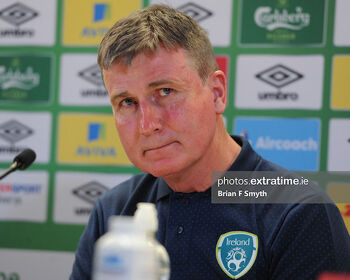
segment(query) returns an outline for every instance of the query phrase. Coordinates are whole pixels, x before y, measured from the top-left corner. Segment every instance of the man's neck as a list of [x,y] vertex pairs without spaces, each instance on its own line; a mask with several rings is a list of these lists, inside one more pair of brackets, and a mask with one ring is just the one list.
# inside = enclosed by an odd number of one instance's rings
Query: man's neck
[[212,171],[224,171],[228,170],[235,160],[242,149],[231,137],[226,131],[225,129],[221,129],[221,133],[220,133],[214,137],[212,145],[205,155],[189,169],[185,171],[181,171],[181,174],[175,174],[162,178],[166,181],[170,188],[177,192],[189,193],[190,192],[202,192],[210,188],[212,181]]

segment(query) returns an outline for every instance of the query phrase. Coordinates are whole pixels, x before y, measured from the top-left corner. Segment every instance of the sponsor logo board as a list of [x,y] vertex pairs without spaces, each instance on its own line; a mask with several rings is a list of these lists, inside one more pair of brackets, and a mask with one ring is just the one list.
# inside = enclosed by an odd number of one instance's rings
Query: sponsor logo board
[[337,55],[333,57],[332,85],[331,104],[332,109],[339,110],[350,110],[350,81],[349,77],[350,67],[350,56]]
[[36,153],[36,163],[48,163],[50,156],[51,126],[51,114],[46,112],[31,112],[9,111],[0,111],[0,162],[12,162],[15,155],[27,148],[33,149]]
[[237,108],[278,109],[284,108],[297,109],[321,109],[322,105],[324,56],[316,55],[241,55],[237,58],[235,104]]
[[4,179],[0,181],[0,220],[12,221],[10,220],[20,221],[45,222],[47,214],[48,192],[48,173],[43,171],[27,171],[22,173],[18,172],[9,175]]
[[0,4],[0,45],[40,45],[49,46],[55,44],[56,24],[56,0],[28,0],[22,1],[6,0],[2,0]]
[[0,260],[1,266],[0,275],[1,279],[8,280],[33,279],[45,279],[56,280],[69,279],[69,278],[74,260],[74,253],[70,252],[59,252],[31,250],[5,249],[0,249]]
[[328,171],[350,171],[350,119],[331,119],[329,124],[328,145]]
[[[336,204],[339,209],[344,221],[346,227],[350,235],[350,203],[338,203]],[[350,188],[350,185],[347,186]]]
[[100,2],[95,0],[65,0],[63,7],[63,36],[62,40],[64,45],[83,46],[98,46],[104,35],[113,24],[119,19],[126,16],[142,7],[142,0],[115,1],[109,0]]
[[228,56],[220,55],[216,55],[215,58],[218,65],[218,68],[222,71],[223,71],[225,75],[227,80],[227,84],[229,84],[229,58]]
[[254,150],[265,158],[290,170],[305,171],[317,171],[319,164],[320,136],[320,121],[317,119],[296,119],[274,118],[248,118],[240,117],[235,119],[234,128],[234,134],[241,135],[245,137],[251,144]]
[[[341,204],[350,204],[350,181],[348,180],[348,182],[329,182],[327,186],[327,193],[334,203],[335,202]],[[341,178],[341,175],[346,175],[346,174],[338,172],[336,173],[332,172],[331,175],[336,174]],[[350,177],[347,178],[349,179]]]
[[54,217],[54,221],[57,223],[63,223],[86,224],[88,221],[89,216],[98,197],[106,191],[131,177],[131,175],[93,173],[75,172],[57,172],[55,180],[55,194]]
[[19,104],[25,104],[46,103],[50,102],[52,84],[51,86],[52,62],[52,58],[48,56],[35,55],[33,56],[14,54],[2,54],[0,57],[0,101],[5,102]]
[[[99,66],[96,63],[96,54],[62,54],[61,61],[60,100],[60,104],[64,105],[91,106],[110,106],[109,96],[104,86]],[[229,58],[226,56],[220,55],[222,56],[216,56],[216,60],[220,69],[228,76],[229,64]]]
[[226,130],[227,128],[227,119],[224,115],[223,118],[223,119]]
[[333,201],[342,201],[345,203],[336,203],[336,204],[339,209],[345,224],[349,233],[350,233],[350,183],[348,182],[330,182],[327,186],[327,193]]
[[151,0],[149,4],[166,4],[181,11],[194,18],[206,31],[211,42],[213,46],[222,47],[230,46],[231,40],[232,11],[233,9],[232,0],[220,0],[220,6],[215,1],[207,0],[198,1],[178,0]]
[[84,105],[101,106],[110,106],[110,103],[108,94],[104,87],[100,69],[96,62],[97,58],[95,54],[64,54],[61,58],[61,65],[60,98],[60,103],[63,105],[76,105],[80,106]]
[[110,114],[84,114],[62,113],[59,118],[59,133],[57,158],[59,163],[83,164],[104,165],[130,165],[130,163],[119,139],[115,126],[113,116]]
[[[263,0],[259,1],[247,0],[242,0],[239,2],[240,8],[240,13],[239,41],[241,44],[266,45],[320,45],[324,43],[325,31],[325,19],[327,4],[327,0],[311,0],[307,1],[299,0]],[[317,9],[313,8],[317,5]]]
[[339,0],[335,1],[335,12],[334,33],[334,44],[337,46],[350,46],[350,33],[349,29],[350,23],[349,13],[350,9],[350,1],[346,0]]

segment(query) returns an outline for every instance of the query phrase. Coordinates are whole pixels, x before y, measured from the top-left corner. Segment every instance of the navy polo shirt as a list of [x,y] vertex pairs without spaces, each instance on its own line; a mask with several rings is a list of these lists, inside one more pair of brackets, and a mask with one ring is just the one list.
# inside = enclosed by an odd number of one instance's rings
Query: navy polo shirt
[[[137,202],[150,202],[155,203],[158,211],[159,227],[156,238],[167,248],[171,263],[171,280],[198,279],[231,279],[242,261],[252,257],[239,246],[232,246],[230,254],[232,263],[226,271],[218,257],[218,241],[224,236],[234,234],[232,239],[224,238],[224,242],[240,245],[242,241],[248,244],[255,238],[257,243],[251,248],[251,254],[255,253],[253,261],[239,279],[315,279],[323,271],[350,271],[350,238],[339,211],[334,204],[211,204],[211,188],[204,192],[186,193],[173,192],[163,179],[154,177],[149,174],[139,174],[103,194],[96,203],[87,226],[81,237],[70,279],[75,280],[91,279],[93,251],[95,241],[107,231],[108,218],[112,215],[134,215]],[[280,171],[282,168],[264,159],[255,152],[244,138],[233,136],[234,140],[243,148],[229,171]],[[250,241],[243,241],[235,236],[249,237]],[[231,257],[235,254],[235,260]]]

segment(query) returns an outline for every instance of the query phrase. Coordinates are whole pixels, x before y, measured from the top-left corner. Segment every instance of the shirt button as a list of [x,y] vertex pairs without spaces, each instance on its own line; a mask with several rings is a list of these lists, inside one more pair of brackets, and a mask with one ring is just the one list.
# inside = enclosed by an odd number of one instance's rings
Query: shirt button
[[178,226],[177,233],[178,231],[178,235],[179,234],[183,233],[184,228],[182,227],[184,226]]
[[187,198],[183,200],[183,203],[184,205],[188,205],[189,203],[190,202],[188,198]]

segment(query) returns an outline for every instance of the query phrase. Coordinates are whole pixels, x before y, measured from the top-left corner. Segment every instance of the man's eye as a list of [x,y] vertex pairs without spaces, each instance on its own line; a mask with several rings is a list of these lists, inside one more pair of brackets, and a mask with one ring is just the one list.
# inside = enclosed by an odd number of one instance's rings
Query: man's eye
[[159,89],[161,90],[159,91],[161,96],[166,96],[173,92],[173,90],[169,88],[161,88],[163,89]]
[[134,104],[134,102],[131,98],[127,98],[123,100],[122,100],[121,104],[120,102],[121,106],[126,106],[126,107],[130,106]]

